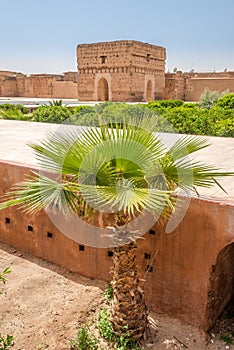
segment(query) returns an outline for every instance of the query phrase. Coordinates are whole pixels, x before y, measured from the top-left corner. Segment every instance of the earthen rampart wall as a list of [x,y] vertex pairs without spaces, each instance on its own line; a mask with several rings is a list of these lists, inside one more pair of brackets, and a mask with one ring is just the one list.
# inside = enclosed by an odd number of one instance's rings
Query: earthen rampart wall
[[[193,199],[185,216],[176,229],[170,233],[165,233],[163,225],[155,225],[144,235],[145,239],[139,241],[139,250],[137,256],[137,261],[142,279],[146,277],[146,292],[147,302],[153,310],[160,309],[164,312],[203,329],[210,328],[216,320],[223,306],[219,300],[228,302],[233,292],[230,283],[226,281],[225,276],[233,276],[233,250],[226,248],[234,242],[234,206],[212,201]],[[111,252],[110,248],[96,248],[85,245],[78,237],[76,242],[70,239],[59,231],[44,211],[37,214],[29,215],[13,207],[0,212],[0,241],[47,260],[87,277],[110,280]],[[0,162],[0,196],[15,183],[21,181],[30,169],[23,165],[6,162]],[[102,215],[97,222],[101,227],[105,221]],[[77,231],[78,236],[83,234],[83,228],[81,232]],[[226,275],[222,273],[225,267]]]

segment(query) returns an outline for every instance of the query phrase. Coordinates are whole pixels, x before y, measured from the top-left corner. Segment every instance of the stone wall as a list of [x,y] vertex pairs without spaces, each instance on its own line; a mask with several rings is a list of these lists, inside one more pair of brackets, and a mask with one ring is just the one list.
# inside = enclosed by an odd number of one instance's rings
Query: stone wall
[[0,72],[0,96],[5,97],[23,97],[46,98],[77,98],[77,72],[68,72],[61,75],[52,75],[46,74],[30,75],[28,76],[20,73],[10,72]]
[[[186,322],[205,329],[212,326],[225,303],[233,292],[231,284],[233,273],[233,267],[229,253],[219,254],[225,247],[234,242],[234,206],[212,201],[193,199],[183,220],[172,233],[166,234],[163,226],[153,226],[145,235],[145,240],[140,240],[137,258],[137,263],[140,269],[141,277],[145,278],[147,269],[150,267],[146,280],[146,292],[147,302],[151,309],[156,311],[158,309]],[[110,280],[111,255],[109,249],[89,247],[81,241],[77,243],[65,236],[52,223],[45,212],[41,212],[35,215],[26,214],[15,208],[10,208],[0,212],[0,241],[7,243],[17,248],[52,262],[84,276],[106,280]],[[6,162],[0,162],[0,195],[7,191],[11,185],[22,180],[29,171],[28,167],[18,164]],[[215,279],[211,276],[217,261],[219,267],[215,269]],[[210,305],[214,306],[212,313],[208,311]],[[218,296],[212,304],[212,295]],[[232,275],[226,276],[231,270],[232,265]],[[82,229],[76,234],[79,235],[83,233]],[[104,219],[100,217],[99,225]]]
[[78,99],[84,101],[91,100],[132,101],[145,101],[151,99],[159,99],[164,97],[165,77],[165,66],[166,52],[163,47],[156,46],[135,41],[122,40],[124,41],[105,42],[92,44],[82,44],[77,46],[78,78]]
[[183,73],[179,71],[175,73],[167,73],[165,76],[165,99],[181,99],[185,101],[198,101],[203,91],[206,89],[213,91],[224,92],[222,91],[228,90],[234,93],[234,72],[204,73]]

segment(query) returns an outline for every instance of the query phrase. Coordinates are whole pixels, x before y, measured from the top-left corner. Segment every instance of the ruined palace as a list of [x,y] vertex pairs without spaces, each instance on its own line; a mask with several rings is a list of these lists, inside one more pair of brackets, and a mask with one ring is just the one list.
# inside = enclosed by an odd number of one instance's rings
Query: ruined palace
[[94,43],[88,44],[81,44],[77,46],[77,72],[68,72],[56,75],[48,74],[39,74],[25,75],[21,73],[5,71],[0,71],[0,97],[17,97],[74,98],[80,101],[119,101],[140,102],[161,99],[181,99],[185,101],[197,101],[204,90],[208,89],[212,91],[216,90],[220,92],[227,90],[234,93],[234,72],[229,71],[204,73],[193,72],[185,73],[179,71],[172,73],[165,73],[166,55],[166,49],[160,46],[157,46],[132,40],[118,40],[120,41]]
[[166,52],[165,48],[135,41],[122,40],[124,41],[119,41],[78,45],[77,49],[78,69],[78,99],[83,101],[92,100],[98,100],[102,101],[106,100],[117,101],[144,101],[164,98],[165,80],[165,68]]

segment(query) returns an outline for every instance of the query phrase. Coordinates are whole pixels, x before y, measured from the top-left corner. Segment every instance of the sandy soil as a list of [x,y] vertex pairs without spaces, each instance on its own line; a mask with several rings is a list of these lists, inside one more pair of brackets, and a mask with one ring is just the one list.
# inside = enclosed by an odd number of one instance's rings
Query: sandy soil
[[[24,350],[65,350],[69,349],[69,340],[76,337],[78,327],[93,319],[97,310],[102,306],[105,282],[85,278],[61,268],[53,264],[31,256],[8,246],[0,243],[0,272],[9,265],[12,271],[8,278],[7,284],[0,287],[3,293],[0,297],[0,333],[14,335],[15,346],[11,349]],[[228,346],[218,338],[220,329],[207,341],[202,333],[195,328],[161,314],[151,314],[156,327],[154,342],[144,347],[154,350],[176,349],[205,350],[234,349],[233,345]]]

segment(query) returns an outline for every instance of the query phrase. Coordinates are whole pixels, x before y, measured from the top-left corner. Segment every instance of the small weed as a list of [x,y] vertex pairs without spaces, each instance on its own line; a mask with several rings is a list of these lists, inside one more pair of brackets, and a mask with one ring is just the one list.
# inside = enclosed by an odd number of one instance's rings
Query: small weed
[[13,336],[9,335],[8,334],[5,338],[1,333],[0,336],[0,350],[7,350],[11,348],[14,344],[13,340]]
[[221,334],[220,337],[220,339],[224,341],[227,345],[229,345],[233,344],[233,340],[232,337],[226,334]]
[[6,275],[10,273],[11,271],[10,267],[8,267],[4,269],[3,272],[0,273],[0,283],[1,281],[4,285],[6,283],[7,279],[6,280]]
[[110,284],[106,284],[105,286],[104,295],[106,302],[109,303],[113,297],[113,289],[111,285]]
[[70,348],[72,350],[98,350],[98,346],[99,342],[97,338],[96,337],[89,334],[89,332],[88,325],[84,325],[84,326],[80,328],[77,335],[77,339],[72,340],[69,342]]
[[128,331],[128,327],[126,327],[126,332],[124,333],[120,336],[116,336],[113,330],[112,324],[111,323],[109,319],[110,315],[106,309],[104,309],[99,312],[98,317],[98,327],[100,336],[106,340],[110,342],[116,343],[116,350],[125,350],[129,349],[136,350],[141,350],[141,349],[138,345],[135,339],[131,337]]
[[[0,350],[7,350],[11,348],[14,344],[13,339],[14,339],[12,335],[3,336],[0,332]],[[6,280],[6,275],[10,273],[11,271],[12,270],[8,267],[4,269],[3,272],[0,273],[0,283],[1,281],[4,285],[6,283],[7,279]],[[1,290],[0,293],[1,294],[2,294]]]
[[105,309],[100,311],[99,310],[98,319],[98,328],[100,336],[109,341],[115,341],[115,334],[114,334],[112,325],[109,319],[109,315],[110,316],[107,310]]
[[143,349],[139,347],[136,340],[130,336],[129,332],[128,331],[128,327],[126,327],[126,333],[124,333],[120,336],[116,338],[116,341],[117,345],[116,350],[129,350],[127,349],[136,350],[141,350]]
[[53,102],[49,101],[49,105],[52,106],[62,106],[63,104],[62,105],[62,100],[54,100],[52,101]]

